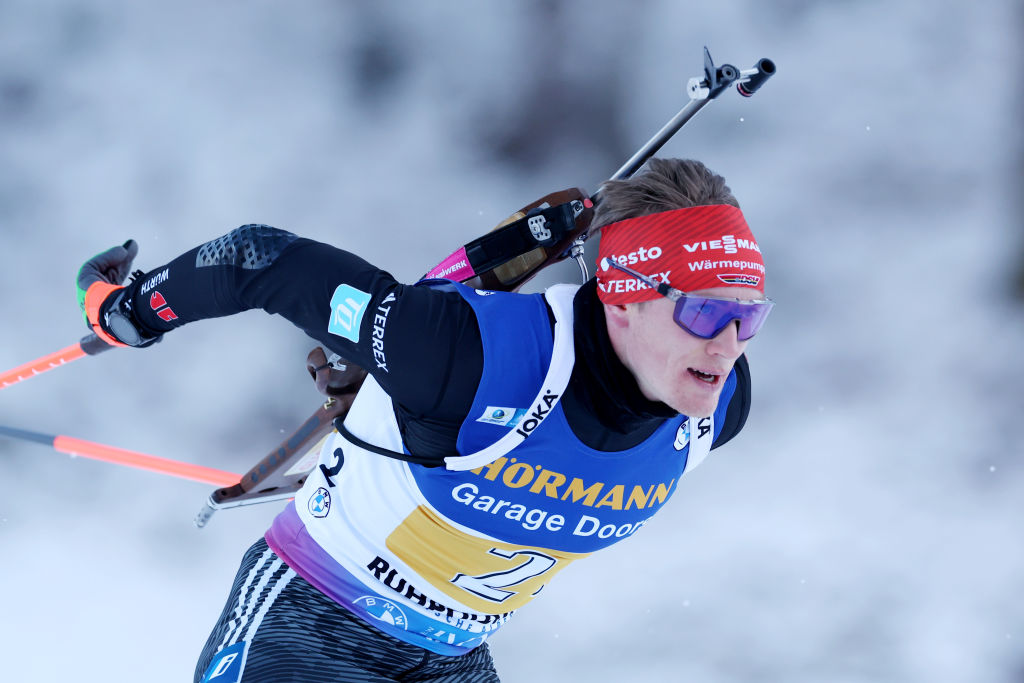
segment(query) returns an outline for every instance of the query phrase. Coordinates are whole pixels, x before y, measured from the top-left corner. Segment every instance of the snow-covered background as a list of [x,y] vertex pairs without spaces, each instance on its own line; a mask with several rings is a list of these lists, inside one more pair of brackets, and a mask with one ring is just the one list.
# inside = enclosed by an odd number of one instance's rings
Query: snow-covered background
[[[644,533],[566,571],[491,642],[503,681],[1024,682],[1024,439],[1021,434],[1024,312],[1014,289],[1024,248],[1020,74],[1024,7],[1019,0],[900,2],[878,0],[684,3],[667,0],[471,2],[108,2],[5,0],[0,9],[0,370],[65,346],[85,334],[74,297],[74,272],[93,254],[133,236],[145,270],[245,222],[264,222],[353,250],[407,281],[539,195],[576,185],[592,190],[685,103],[685,81],[699,72],[704,44],[716,60],[745,68],[770,56],[779,73],[750,101],[729,93],[700,114],[662,153],[701,159],[728,179],[765,251],[776,313],[750,351],[756,400],[744,434],[697,471]],[[219,513],[202,532],[191,521],[212,488],[57,454],[42,446],[0,439],[0,681],[187,681],[243,553],[278,510],[277,504]],[[312,412],[319,399],[303,368],[310,341],[281,320],[252,312],[185,328],[148,351],[120,350],[80,361],[0,392],[0,424],[67,435],[242,472]],[[574,279],[571,265],[549,279]]]

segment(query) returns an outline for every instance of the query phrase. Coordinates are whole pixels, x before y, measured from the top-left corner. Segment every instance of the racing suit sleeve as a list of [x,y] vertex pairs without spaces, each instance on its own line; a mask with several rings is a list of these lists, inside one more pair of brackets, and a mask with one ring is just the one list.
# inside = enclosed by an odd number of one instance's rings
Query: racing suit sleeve
[[366,369],[401,408],[412,417],[429,413],[432,419],[462,421],[472,402],[483,363],[481,340],[472,309],[457,292],[401,284],[386,272],[351,253],[265,225],[246,225],[196,248],[137,278],[128,288],[134,320],[143,331],[156,335],[201,319],[221,317],[256,308],[282,316],[331,351]]

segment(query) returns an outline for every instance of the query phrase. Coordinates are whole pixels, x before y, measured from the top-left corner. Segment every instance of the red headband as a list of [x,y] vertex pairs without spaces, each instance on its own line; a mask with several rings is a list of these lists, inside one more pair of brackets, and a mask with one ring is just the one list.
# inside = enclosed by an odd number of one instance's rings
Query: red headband
[[613,268],[601,270],[601,259],[608,258],[685,292],[721,287],[749,287],[763,292],[765,267],[759,248],[740,210],[727,204],[683,208],[631,218],[604,226],[601,230],[597,276],[599,297],[604,303],[621,304],[657,299],[657,292],[624,272]]

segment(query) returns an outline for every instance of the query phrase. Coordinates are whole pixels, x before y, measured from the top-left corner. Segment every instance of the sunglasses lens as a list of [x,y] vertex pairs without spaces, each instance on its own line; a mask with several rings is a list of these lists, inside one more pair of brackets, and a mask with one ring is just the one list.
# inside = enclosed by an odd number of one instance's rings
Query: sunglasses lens
[[743,341],[750,339],[759,331],[772,308],[774,304],[769,301],[746,303],[730,300],[685,296],[677,301],[674,314],[675,322],[691,333],[701,338],[710,339],[716,336],[733,320],[739,321],[738,340]]

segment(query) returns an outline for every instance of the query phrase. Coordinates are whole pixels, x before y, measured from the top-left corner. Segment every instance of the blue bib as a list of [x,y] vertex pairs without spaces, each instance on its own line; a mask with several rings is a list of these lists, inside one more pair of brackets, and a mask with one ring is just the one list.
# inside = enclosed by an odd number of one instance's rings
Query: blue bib
[[[551,361],[552,333],[548,308],[543,296],[483,291],[459,285],[458,290],[475,311],[482,339],[484,363],[480,384],[471,409],[460,430],[457,446],[461,456],[481,450],[515,429],[528,429],[530,437],[508,454],[472,471],[455,472],[438,468],[410,468],[417,485],[431,506],[450,520],[504,542],[571,553],[590,553],[633,534],[671,497],[686,466],[690,440],[677,438],[686,433],[688,420],[684,415],[668,419],[647,439],[633,448],[618,452],[603,452],[587,447],[573,433],[558,401],[547,407],[533,403]],[[735,373],[729,374],[713,422],[718,431],[736,384]]]

